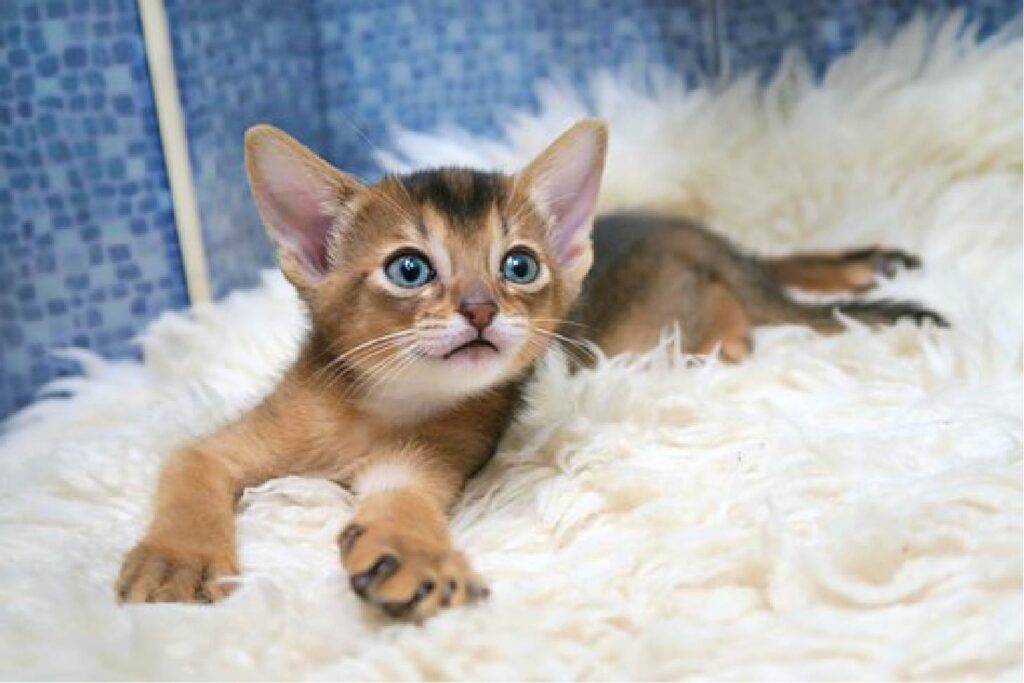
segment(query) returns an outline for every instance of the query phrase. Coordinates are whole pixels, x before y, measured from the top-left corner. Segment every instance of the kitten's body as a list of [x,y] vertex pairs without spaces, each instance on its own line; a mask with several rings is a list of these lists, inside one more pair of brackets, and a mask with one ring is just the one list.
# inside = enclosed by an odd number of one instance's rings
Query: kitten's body
[[[831,307],[797,305],[782,286],[802,284],[816,289],[863,291],[896,262],[913,263],[903,253],[878,250],[766,260],[743,254],[724,239],[688,222],[639,214],[613,216],[597,221],[597,263],[593,271],[590,235],[605,146],[604,125],[589,120],[574,127],[516,176],[451,169],[388,178],[369,188],[329,166],[277,130],[258,127],[246,137],[250,179],[267,228],[280,249],[282,268],[309,306],[313,330],[297,362],[261,406],[211,436],[171,455],[160,479],[154,520],[144,540],[126,557],[118,582],[119,597],[130,602],[216,600],[229,588],[218,579],[237,573],[233,504],[245,487],[287,474],[320,475],[355,489],[361,506],[339,537],[342,560],[356,594],[389,615],[419,618],[481,596],[486,590],[448,538],[446,512],[467,478],[487,462],[513,415],[534,362],[554,338],[583,337],[611,353],[647,350],[668,324],[680,324],[688,351],[707,353],[720,344],[722,356],[737,360],[748,353],[751,325],[776,322],[804,323],[824,331],[841,330]],[[914,305],[862,304],[838,308],[869,322],[891,322],[903,316],[940,318]]]

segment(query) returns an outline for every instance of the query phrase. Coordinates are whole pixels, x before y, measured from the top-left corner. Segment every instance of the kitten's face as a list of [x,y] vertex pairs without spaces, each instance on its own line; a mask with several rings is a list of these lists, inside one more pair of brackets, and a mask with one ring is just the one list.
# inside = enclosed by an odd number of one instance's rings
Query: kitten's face
[[511,179],[505,175],[446,169],[387,179],[373,188],[353,214],[350,234],[340,242],[332,267],[315,292],[313,308],[318,323],[340,354],[349,353],[347,363],[381,386],[399,378],[408,390],[465,393],[483,388],[521,372],[542,353],[559,320],[565,315],[574,293],[545,239],[545,225],[527,198],[513,192]]
[[[522,172],[513,176],[460,169],[445,169],[388,177],[372,187],[361,186],[272,129],[250,134],[247,142],[250,176],[265,223],[281,249],[282,268],[309,303],[315,328],[330,345],[337,365],[351,370],[364,395],[400,400],[449,399],[470,395],[521,374],[543,353],[577,293],[590,262],[589,233],[604,154],[604,127],[587,121],[574,128]],[[305,198],[317,181],[324,185]]]

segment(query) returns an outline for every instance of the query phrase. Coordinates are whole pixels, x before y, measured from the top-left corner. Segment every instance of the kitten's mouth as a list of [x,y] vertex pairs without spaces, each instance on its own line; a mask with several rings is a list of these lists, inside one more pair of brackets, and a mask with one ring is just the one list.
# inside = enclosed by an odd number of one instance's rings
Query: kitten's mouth
[[497,354],[499,351],[495,344],[484,338],[478,337],[453,349],[442,356],[445,361],[457,355],[465,355],[475,357],[479,357],[491,353]]

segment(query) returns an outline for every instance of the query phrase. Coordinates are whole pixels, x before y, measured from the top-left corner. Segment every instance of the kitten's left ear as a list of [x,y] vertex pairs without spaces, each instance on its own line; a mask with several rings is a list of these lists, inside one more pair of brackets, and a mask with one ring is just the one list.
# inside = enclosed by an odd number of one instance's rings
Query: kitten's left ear
[[570,278],[580,284],[590,267],[593,259],[590,235],[595,215],[597,199],[605,161],[608,135],[607,126],[603,120],[591,118],[579,121],[532,161],[519,175],[532,200],[550,221],[552,246],[560,266]]

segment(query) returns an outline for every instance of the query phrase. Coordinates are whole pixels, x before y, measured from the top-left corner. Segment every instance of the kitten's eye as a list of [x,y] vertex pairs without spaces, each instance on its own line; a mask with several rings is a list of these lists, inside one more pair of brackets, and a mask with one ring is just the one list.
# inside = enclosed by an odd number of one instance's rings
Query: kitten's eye
[[398,256],[389,261],[385,267],[385,274],[392,283],[404,288],[416,288],[422,286],[434,278],[434,272],[426,258],[422,255],[411,253],[406,253]]
[[504,279],[515,284],[529,284],[538,278],[540,268],[535,258],[525,251],[513,250],[506,255],[502,265],[502,275]]

